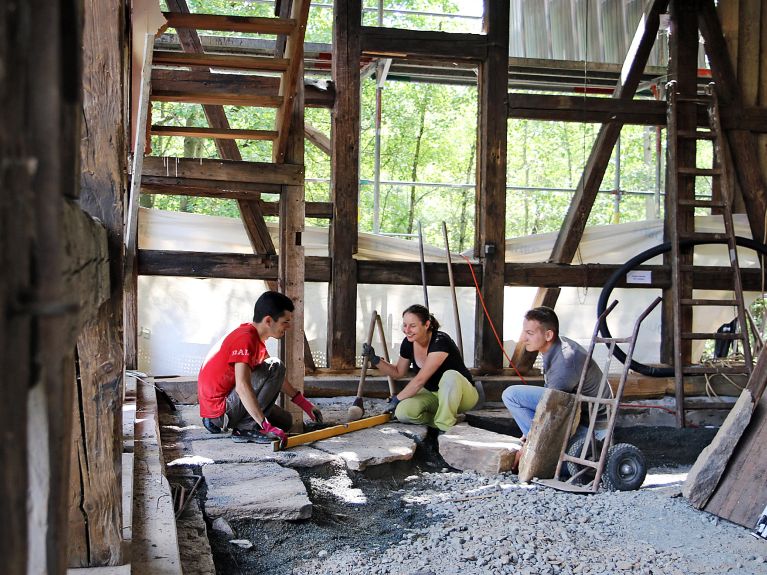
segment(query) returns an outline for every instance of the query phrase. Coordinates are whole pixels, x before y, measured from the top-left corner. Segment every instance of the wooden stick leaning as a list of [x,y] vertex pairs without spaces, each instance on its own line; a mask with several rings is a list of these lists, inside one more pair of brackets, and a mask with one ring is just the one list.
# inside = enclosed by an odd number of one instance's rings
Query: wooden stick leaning
[[451,290],[455,324],[456,326],[456,342],[462,358],[464,356],[459,310],[457,300],[456,288],[454,279],[451,256],[446,223],[443,220],[442,224],[447,260],[449,283]]
[[[381,316],[377,314],[376,317],[376,324],[378,328],[383,348],[383,354],[385,361],[391,364],[389,352],[382,322]],[[394,380],[391,376],[387,376],[387,378],[389,389],[390,397],[396,395],[397,391],[395,385]]]
[[422,226],[420,220],[418,223],[418,232],[419,246],[420,262],[422,281],[423,290],[424,294],[424,305],[428,310],[429,308],[428,291],[427,286],[423,240]]
[[[363,356],[363,361],[360,379],[356,396],[352,406],[348,410],[348,420],[353,421],[361,419],[364,414],[364,406],[362,397],[369,361],[368,356]],[[366,342],[369,347],[372,343],[373,334],[376,326],[376,319],[378,316],[377,310],[372,310]]]

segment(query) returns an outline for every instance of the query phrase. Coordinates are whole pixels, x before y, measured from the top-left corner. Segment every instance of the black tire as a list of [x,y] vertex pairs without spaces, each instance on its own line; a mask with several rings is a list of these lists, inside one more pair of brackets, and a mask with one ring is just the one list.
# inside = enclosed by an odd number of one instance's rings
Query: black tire
[[[574,457],[580,457],[586,438],[578,438],[570,444],[567,449],[567,454]],[[595,470],[588,470],[572,482],[578,485],[589,483],[594,479],[595,474]],[[569,477],[574,477],[584,466],[578,464],[567,460],[566,467]],[[586,454],[585,459],[594,460],[593,448],[593,444]],[[596,447],[599,448],[598,442]]]
[[605,465],[601,480],[606,489],[612,491],[629,491],[639,489],[645,479],[647,470],[645,457],[641,451],[634,445],[623,443],[614,445],[609,448]]

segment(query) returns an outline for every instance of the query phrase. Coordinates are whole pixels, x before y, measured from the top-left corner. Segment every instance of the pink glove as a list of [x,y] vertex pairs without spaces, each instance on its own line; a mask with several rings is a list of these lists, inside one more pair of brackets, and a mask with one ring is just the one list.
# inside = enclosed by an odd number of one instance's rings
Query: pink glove
[[285,432],[281,429],[273,425],[265,418],[261,424],[261,429],[264,434],[271,435],[276,439],[280,440],[280,445],[283,449],[287,442],[287,436]]
[[290,400],[305,412],[312,421],[322,422],[322,414],[320,410],[305,398],[305,397],[300,391]]

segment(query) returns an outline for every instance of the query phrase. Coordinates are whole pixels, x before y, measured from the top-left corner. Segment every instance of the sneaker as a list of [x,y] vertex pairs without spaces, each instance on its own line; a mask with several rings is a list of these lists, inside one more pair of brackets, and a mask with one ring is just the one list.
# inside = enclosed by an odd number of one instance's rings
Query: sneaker
[[205,429],[214,434],[218,434],[222,432],[222,430],[219,426],[215,424],[208,418],[202,418],[202,422]]
[[250,430],[245,430],[233,429],[231,436],[232,440],[237,443],[247,443],[249,442],[265,444],[270,444],[274,439],[271,435],[265,434],[259,430],[254,429]]

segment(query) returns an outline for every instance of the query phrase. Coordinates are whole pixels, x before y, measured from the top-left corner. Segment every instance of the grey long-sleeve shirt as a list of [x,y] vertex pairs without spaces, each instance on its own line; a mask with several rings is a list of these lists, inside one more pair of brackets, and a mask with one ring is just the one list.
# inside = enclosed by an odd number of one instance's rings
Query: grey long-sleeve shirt
[[[587,354],[586,350],[576,342],[560,335],[558,340],[553,344],[547,352],[543,353],[543,368],[545,387],[572,393],[576,391]],[[602,377],[602,372],[592,357],[589,364],[582,390],[584,396],[596,397]],[[611,397],[611,392],[607,384],[601,397]]]

